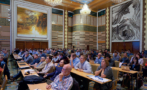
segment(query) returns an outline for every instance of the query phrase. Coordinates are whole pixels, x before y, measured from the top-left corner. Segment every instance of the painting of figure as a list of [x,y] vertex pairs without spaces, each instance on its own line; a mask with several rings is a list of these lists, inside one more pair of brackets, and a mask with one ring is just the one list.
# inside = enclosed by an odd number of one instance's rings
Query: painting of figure
[[46,38],[47,36],[47,14],[40,12],[31,10],[24,8],[17,7],[17,36],[24,37],[39,37]]
[[119,5],[114,6],[110,9],[112,9],[112,16],[111,16],[112,18],[111,23],[112,23],[111,27],[112,35],[112,42],[121,42],[125,40],[126,41],[139,41],[140,39],[140,30],[141,32],[140,27],[141,25],[140,24],[142,21],[140,17],[141,17],[141,7],[140,9],[141,1],[143,0],[131,0],[129,1]]

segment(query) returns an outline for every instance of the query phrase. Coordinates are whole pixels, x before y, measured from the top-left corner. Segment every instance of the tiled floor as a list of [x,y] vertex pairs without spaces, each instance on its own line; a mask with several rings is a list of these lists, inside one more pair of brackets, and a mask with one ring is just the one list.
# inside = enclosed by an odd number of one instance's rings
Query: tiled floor
[[[15,75],[16,73],[17,75],[17,71],[15,63],[13,61],[8,63],[8,67],[10,71],[11,76]],[[11,82],[9,81],[7,85],[5,90],[17,90],[18,85],[17,81]],[[142,86],[140,90],[147,90],[147,82],[144,82],[144,85],[146,86]],[[89,90],[93,90],[93,88],[94,82],[90,82],[89,89]],[[126,88],[122,88],[118,83],[117,90],[126,90]]]

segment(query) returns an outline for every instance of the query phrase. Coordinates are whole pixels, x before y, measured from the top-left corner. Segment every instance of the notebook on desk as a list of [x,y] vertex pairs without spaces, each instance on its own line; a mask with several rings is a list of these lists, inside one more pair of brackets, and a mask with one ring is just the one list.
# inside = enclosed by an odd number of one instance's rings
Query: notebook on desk
[[130,67],[128,66],[121,66],[121,69],[124,70],[130,71]]

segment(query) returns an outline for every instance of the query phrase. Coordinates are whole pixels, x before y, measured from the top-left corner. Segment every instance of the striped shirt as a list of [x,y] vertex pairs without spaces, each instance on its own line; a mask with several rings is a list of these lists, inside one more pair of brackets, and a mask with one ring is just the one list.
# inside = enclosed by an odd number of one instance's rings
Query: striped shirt
[[63,76],[63,77],[62,81],[59,81],[59,75],[57,76],[56,77],[54,80],[55,81],[51,83],[52,87],[53,90],[70,90],[72,87],[73,83],[73,79],[70,75],[66,77]]

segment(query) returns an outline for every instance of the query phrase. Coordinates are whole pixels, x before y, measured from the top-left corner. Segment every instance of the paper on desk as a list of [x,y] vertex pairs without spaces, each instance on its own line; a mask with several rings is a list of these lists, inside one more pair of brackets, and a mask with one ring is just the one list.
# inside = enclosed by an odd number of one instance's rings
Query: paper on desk
[[119,64],[119,67],[121,67],[122,63],[121,61]]
[[29,66],[24,66],[20,67],[20,69],[27,68],[29,68]]
[[102,82],[107,82],[109,80],[104,78],[102,79],[104,80],[102,80],[98,78],[93,75],[87,75],[88,77],[94,80]]

